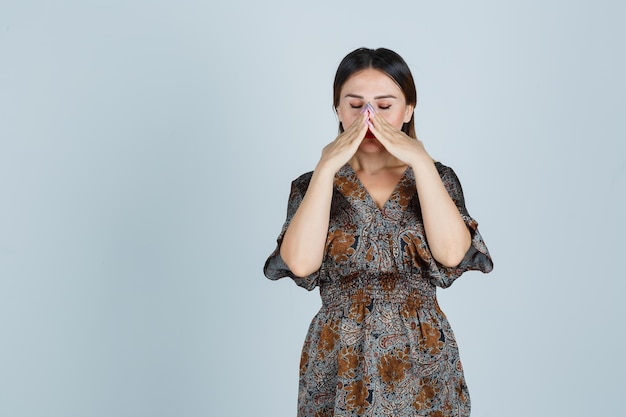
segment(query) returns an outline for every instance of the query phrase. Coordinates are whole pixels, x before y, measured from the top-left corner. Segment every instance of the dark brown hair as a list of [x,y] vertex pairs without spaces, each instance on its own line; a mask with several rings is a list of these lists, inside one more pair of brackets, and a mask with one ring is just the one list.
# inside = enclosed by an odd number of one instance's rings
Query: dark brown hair
[[[381,71],[387,75],[396,82],[402,91],[406,99],[406,104],[415,107],[417,100],[415,84],[412,75],[408,66],[402,57],[395,52],[385,48],[372,49],[364,48],[359,48],[346,55],[340,63],[335,76],[333,87],[333,105],[335,109],[339,105],[341,89],[345,83],[351,76],[360,71],[370,68]],[[414,114],[409,122],[402,125],[402,131],[411,137],[416,138],[414,123]],[[343,132],[343,126],[339,122],[339,132]]]

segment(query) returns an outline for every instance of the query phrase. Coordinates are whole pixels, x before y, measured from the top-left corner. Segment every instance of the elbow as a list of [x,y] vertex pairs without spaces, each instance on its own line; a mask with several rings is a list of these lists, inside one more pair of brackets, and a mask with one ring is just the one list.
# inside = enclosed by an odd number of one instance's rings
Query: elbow
[[296,277],[300,277],[301,278],[306,277],[312,274],[318,270],[320,268],[310,268],[312,267],[307,268],[306,266],[302,265],[293,266],[293,267],[288,265],[291,271]]
[[297,277],[305,277],[310,275],[319,270],[322,261],[316,262],[309,257],[299,258],[295,257],[283,252],[281,247],[281,256],[284,262],[292,273],[294,275]]
[[471,241],[469,237],[468,237],[467,241],[462,245],[447,248],[447,249],[438,253],[433,253],[433,257],[442,265],[449,268],[453,268],[458,267],[465,258],[467,254],[471,247]]
[[465,256],[464,252],[461,256],[459,251],[458,253],[449,253],[443,256],[434,257],[442,265],[449,268],[455,268],[461,263]]

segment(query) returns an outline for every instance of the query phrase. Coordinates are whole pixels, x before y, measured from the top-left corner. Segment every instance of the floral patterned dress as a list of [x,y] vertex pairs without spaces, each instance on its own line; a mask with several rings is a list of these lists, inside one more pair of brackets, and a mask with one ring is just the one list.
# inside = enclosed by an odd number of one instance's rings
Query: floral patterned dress
[[436,162],[442,181],[459,210],[472,235],[472,245],[462,262],[455,268],[444,267],[433,258],[426,240],[413,170],[408,167],[389,199],[381,209],[377,206],[348,163],[335,176],[325,255],[320,269],[308,277],[296,277],[281,259],[279,251],[283,236],[307,189],[312,173],[304,174],[292,182],[286,221],[278,238],[277,248],[266,261],[263,273],[272,280],[290,276],[298,285],[310,290],[319,287],[323,305],[312,321],[305,340],[301,358],[298,409],[298,417],[348,416],[395,416],[465,417],[470,415],[470,401],[456,342],[450,326],[436,299],[436,287],[447,287],[466,270],[491,271],[493,264],[488,251],[477,229],[477,222],[467,213],[460,183],[452,169]]

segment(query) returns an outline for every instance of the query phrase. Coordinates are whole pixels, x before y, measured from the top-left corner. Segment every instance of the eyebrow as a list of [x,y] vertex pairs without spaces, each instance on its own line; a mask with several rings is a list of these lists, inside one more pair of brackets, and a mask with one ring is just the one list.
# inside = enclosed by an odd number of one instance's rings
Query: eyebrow
[[[397,97],[393,95],[380,95],[382,96],[378,96],[374,97],[375,100],[389,98],[397,99]],[[365,98],[362,96],[357,95],[353,94],[346,94],[344,97],[348,98],[348,97],[352,98],[363,99]]]

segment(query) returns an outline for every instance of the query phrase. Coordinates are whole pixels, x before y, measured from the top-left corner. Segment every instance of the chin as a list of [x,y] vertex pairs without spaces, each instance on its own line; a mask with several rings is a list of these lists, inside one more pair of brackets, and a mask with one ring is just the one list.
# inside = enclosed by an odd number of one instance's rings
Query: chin
[[362,142],[359,147],[359,151],[366,153],[378,153],[385,150],[385,149],[382,145],[377,139],[373,138],[365,138]]

